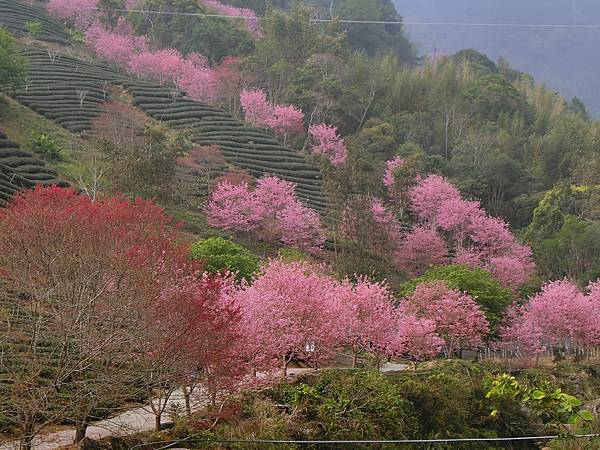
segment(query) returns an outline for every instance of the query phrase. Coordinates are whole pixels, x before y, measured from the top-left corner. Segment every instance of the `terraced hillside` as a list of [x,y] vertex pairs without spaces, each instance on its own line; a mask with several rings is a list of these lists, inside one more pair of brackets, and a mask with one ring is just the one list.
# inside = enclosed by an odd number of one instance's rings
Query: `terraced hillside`
[[101,114],[101,105],[110,98],[110,89],[114,84],[128,88],[134,99],[134,104],[154,119],[162,121],[175,128],[193,130],[195,142],[202,145],[218,145],[229,164],[246,170],[257,177],[267,174],[273,174],[297,184],[298,195],[312,207],[322,213],[327,205],[322,192],[321,174],[317,166],[308,162],[302,155],[282,145],[265,131],[250,127],[223,111],[186,98],[174,96],[173,89],[144,81],[134,80],[106,65],[84,61],[76,58],[39,49],[27,49],[22,52],[29,62],[29,79],[26,87],[17,92],[16,100],[42,115],[55,121],[71,132],[81,133],[91,129],[91,120]]
[[[135,105],[153,118],[164,122],[175,128],[192,130],[195,142],[201,145],[218,145],[229,165],[247,170],[253,176],[259,177],[265,174],[273,174],[297,184],[297,193],[308,205],[320,212],[325,212],[326,206],[320,171],[317,165],[310,162],[301,154],[281,144],[269,132],[251,127],[219,109],[174,94],[173,89],[155,83],[134,79],[106,64],[81,60],[49,49],[29,47],[22,51],[29,63],[29,75],[27,85],[16,93],[16,100],[40,114],[56,122],[71,132],[85,134],[91,127],[92,120],[101,114],[101,105],[110,98],[111,88],[116,85],[128,89],[133,96]],[[68,36],[63,26],[37,7],[31,7],[13,0],[0,0],[0,12],[8,29],[18,34],[22,34],[27,21],[35,20],[43,24],[44,30],[41,40],[66,43]],[[193,175],[184,170],[179,172],[187,183]]]
[[79,133],[91,129],[91,120],[101,114],[99,106],[109,98],[109,91],[111,84],[127,84],[127,78],[109,68],[53,52],[40,49],[27,49],[22,52],[28,62],[29,74],[26,86],[17,92],[16,99],[21,103],[33,110],[55,121],[71,132]]
[[9,140],[5,134],[0,131],[0,203],[9,200],[14,193],[19,190],[32,187],[38,183],[43,185],[58,184],[65,187],[67,183],[59,181],[56,172],[52,169],[46,166],[46,164],[32,153],[20,148],[18,144]]
[[305,200],[310,206],[321,212],[325,212],[326,204],[322,189],[321,175],[317,166],[306,161],[303,156],[282,145],[266,132],[249,126],[218,109],[184,98],[174,98],[170,89],[162,87],[136,86],[132,84],[130,91],[133,96],[135,105],[157,120],[163,121],[175,128],[194,130],[194,142],[203,145],[218,145],[228,162],[247,171],[254,176],[259,177],[265,174],[273,174],[297,184],[297,195]]
[[16,36],[24,36],[27,32],[27,22],[40,22],[42,33],[36,38],[49,42],[68,45],[70,39],[69,35],[64,28],[61,23],[54,19],[45,12],[41,6],[31,6],[25,5],[16,0],[0,0],[0,26],[6,29]]

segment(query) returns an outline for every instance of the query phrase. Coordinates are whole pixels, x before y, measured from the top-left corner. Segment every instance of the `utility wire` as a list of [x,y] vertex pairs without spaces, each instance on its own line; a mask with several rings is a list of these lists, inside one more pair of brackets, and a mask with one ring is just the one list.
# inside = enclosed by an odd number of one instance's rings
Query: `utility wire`
[[[203,443],[227,443],[250,444],[277,444],[322,445],[357,444],[422,444],[445,443],[487,442],[505,442],[528,441],[547,441],[562,437],[558,435],[534,436],[510,437],[486,438],[464,438],[432,439],[415,439],[393,440],[277,440],[255,439],[195,439],[193,435],[183,439],[171,441],[161,441],[135,445],[131,450],[157,444],[166,443],[169,444],[161,448],[165,449],[177,444],[186,442]],[[595,438],[600,437],[600,434],[584,434],[580,435],[572,435],[571,438]]]
[[[529,28],[554,28],[577,29],[600,29],[600,24],[550,24],[528,23],[497,23],[475,22],[467,22],[399,21],[365,20],[338,19],[324,19],[314,18],[310,21],[315,23],[332,22],[355,24],[394,25],[412,25],[443,26],[470,27],[493,27],[497,28],[506,27]],[[110,9],[110,11],[117,12],[125,12],[140,13],[158,15],[183,16],[251,20],[265,20],[265,17],[253,17],[238,15],[232,15],[201,13],[191,13],[171,11],[141,10],[143,9]],[[99,8],[94,7],[88,9],[98,10]]]

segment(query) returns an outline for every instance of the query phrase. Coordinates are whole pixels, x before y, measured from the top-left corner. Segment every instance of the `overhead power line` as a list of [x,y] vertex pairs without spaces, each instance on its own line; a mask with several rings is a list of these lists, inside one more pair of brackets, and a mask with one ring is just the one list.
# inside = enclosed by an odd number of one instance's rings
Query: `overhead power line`
[[[132,450],[158,444],[168,444],[160,449],[166,449],[175,445],[186,442],[203,443],[227,443],[250,444],[287,444],[312,445],[369,444],[424,444],[447,443],[488,442],[506,442],[529,441],[549,441],[561,437],[557,435],[489,438],[463,438],[431,439],[414,439],[392,440],[277,440],[255,439],[196,439],[196,435],[191,435],[184,439],[172,441],[159,441],[141,444],[132,447]],[[584,434],[571,436],[578,439],[585,438],[595,438],[600,437],[598,434]]]
[[[394,25],[409,25],[444,26],[467,27],[490,27],[501,28],[505,27],[528,28],[553,28],[576,29],[600,29],[600,24],[551,24],[529,23],[505,23],[471,22],[453,22],[431,21],[393,21],[371,20],[335,19],[324,19],[315,18],[310,20],[316,23],[333,22],[352,24]],[[253,20],[265,20],[265,17],[253,17],[238,15],[210,14],[211,13],[191,13],[171,11],[165,11],[134,9],[111,9],[111,11],[118,12],[128,12],[158,15],[185,16],[232,19]],[[89,8],[96,10],[97,8]]]

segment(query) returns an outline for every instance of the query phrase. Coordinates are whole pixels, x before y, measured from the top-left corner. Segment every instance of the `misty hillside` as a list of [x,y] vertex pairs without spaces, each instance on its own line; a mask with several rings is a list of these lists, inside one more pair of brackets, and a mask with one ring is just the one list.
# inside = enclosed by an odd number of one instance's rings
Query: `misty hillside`
[[[449,53],[465,47],[471,47],[488,54],[493,60],[502,55],[510,61],[511,66],[532,74],[538,80],[559,91],[567,98],[577,96],[583,100],[591,114],[598,117],[600,113],[600,79],[597,75],[600,58],[600,48],[597,44],[600,33],[600,29],[526,28],[507,28],[407,25],[406,29],[413,41],[417,42],[422,53],[434,51]],[[597,3],[591,0],[551,0],[543,3],[533,0],[508,0],[501,2],[494,0],[394,0],[400,14],[408,21],[443,22],[569,24],[600,24],[600,10]]]

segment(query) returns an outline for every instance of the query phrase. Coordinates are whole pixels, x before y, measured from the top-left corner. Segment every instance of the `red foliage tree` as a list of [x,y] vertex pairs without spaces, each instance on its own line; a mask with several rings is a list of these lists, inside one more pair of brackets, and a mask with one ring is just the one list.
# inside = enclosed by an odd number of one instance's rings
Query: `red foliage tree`
[[[131,397],[134,387],[154,392],[159,388],[178,386],[183,373],[189,373],[189,363],[201,368],[226,367],[230,363],[234,331],[229,332],[229,323],[236,324],[236,310],[220,304],[219,285],[201,278],[199,268],[189,262],[187,245],[179,244],[178,226],[162,209],[147,201],[139,199],[132,202],[123,197],[104,198],[95,201],[70,189],[38,187],[19,193],[7,207],[0,212],[0,264],[4,289],[25,294],[20,307],[38,321],[45,340],[30,339],[25,347],[17,348],[1,362],[11,361],[3,370],[15,370],[14,399],[21,399],[6,409],[14,412],[22,425],[25,440],[30,441],[45,423],[36,423],[42,413],[57,420],[70,420],[78,425],[77,437],[82,438],[96,403],[118,405]],[[51,368],[54,376],[51,384],[39,378],[39,371]],[[39,351],[51,341],[56,352]],[[70,393],[68,398],[57,396],[67,385]],[[56,409],[44,410],[48,405],[54,405]]]

